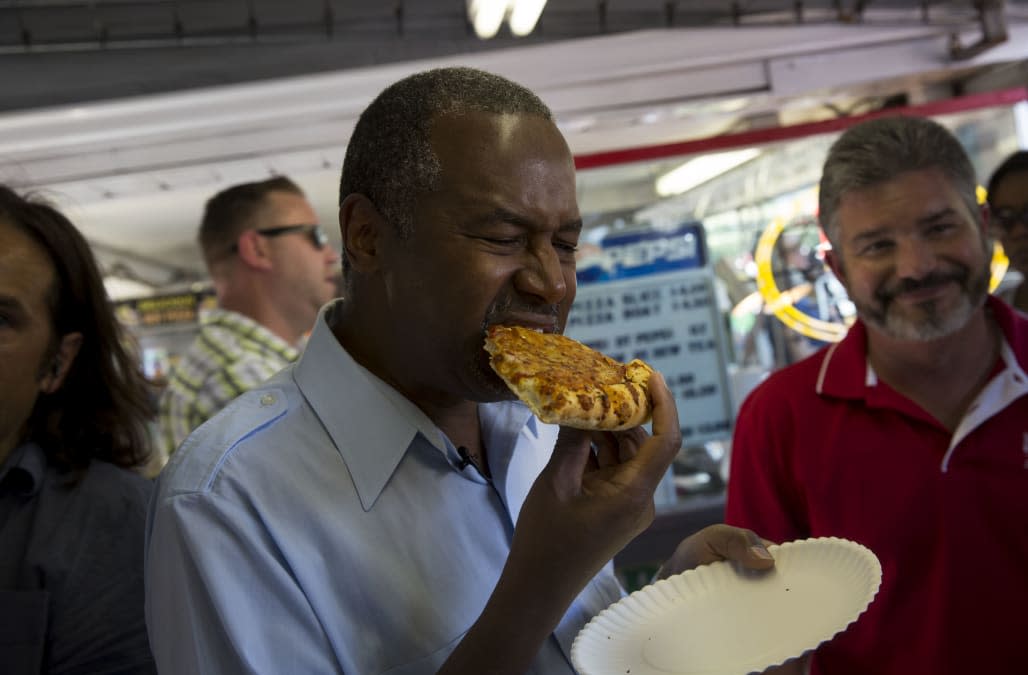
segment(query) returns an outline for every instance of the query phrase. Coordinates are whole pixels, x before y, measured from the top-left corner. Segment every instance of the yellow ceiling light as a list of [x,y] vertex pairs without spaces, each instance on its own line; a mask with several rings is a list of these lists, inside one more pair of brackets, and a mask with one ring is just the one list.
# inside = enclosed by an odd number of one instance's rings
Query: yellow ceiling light
[[672,170],[659,177],[656,182],[656,190],[658,195],[666,197],[681,194],[710,180],[754,158],[761,153],[755,147],[730,151],[703,155],[689,160]]
[[518,37],[530,34],[534,29],[546,3],[546,0],[468,0],[467,9],[469,18],[478,37],[482,39],[490,39],[496,35],[505,18],[507,19],[511,32]]

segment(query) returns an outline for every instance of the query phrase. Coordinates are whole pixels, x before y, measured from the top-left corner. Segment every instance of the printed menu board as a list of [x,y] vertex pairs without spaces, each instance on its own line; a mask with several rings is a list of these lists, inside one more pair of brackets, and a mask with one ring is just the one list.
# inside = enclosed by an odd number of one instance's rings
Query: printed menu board
[[606,236],[596,249],[584,251],[578,263],[578,290],[565,333],[622,362],[640,357],[663,374],[677,402],[684,446],[693,446],[731,436],[732,414],[720,317],[714,292],[714,277],[708,261],[702,225],[689,222],[669,231],[650,230]]

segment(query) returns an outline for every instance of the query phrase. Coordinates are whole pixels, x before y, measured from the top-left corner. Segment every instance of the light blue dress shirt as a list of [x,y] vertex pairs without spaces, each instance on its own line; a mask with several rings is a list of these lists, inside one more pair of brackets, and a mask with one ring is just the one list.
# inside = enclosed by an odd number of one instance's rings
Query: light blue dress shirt
[[[148,517],[146,564],[146,618],[153,651],[161,673],[376,674],[432,673],[442,664],[483,610],[507,559],[515,521],[528,491],[550,454],[558,429],[538,421],[520,402],[481,404],[481,425],[493,479],[486,482],[471,465],[459,470],[459,454],[442,432],[411,402],[355,362],[338,343],[321,315],[302,358],[257,389],[248,392],[190,436],[161,475]],[[534,660],[532,674],[572,673],[570,644],[586,621],[623,595],[609,564],[586,586]]]

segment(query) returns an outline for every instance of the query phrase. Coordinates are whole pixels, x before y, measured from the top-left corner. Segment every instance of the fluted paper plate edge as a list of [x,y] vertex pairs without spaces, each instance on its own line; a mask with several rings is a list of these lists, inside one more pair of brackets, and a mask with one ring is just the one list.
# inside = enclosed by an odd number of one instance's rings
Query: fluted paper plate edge
[[[576,636],[571,649],[571,660],[579,675],[619,675],[625,672],[624,664],[609,663],[610,669],[595,669],[584,652],[592,647],[595,652],[604,652],[609,640],[602,640],[600,635],[627,628],[640,619],[649,618],[667,603],[667,598],[682,594],[680,589],[706,585],[719,575],[735,574],[731,561],[719,561],[692,569],[659,581],[633,592],[603,610],[589,621]],[[847,553],[866,566],[867,588],[861,607],[856,606],[844,624],[830,626],[804,651],[788,658],[761,666],[760,670],[785,664],[809,653],[848,628],[867,610],[880,588],[882,573],[880,561],[870,549],[854,541],[837,537],[815,537],[772,545],[767,548],[776,559],[776,565],[789,564],[795,555],[834,549],[842,553]]]

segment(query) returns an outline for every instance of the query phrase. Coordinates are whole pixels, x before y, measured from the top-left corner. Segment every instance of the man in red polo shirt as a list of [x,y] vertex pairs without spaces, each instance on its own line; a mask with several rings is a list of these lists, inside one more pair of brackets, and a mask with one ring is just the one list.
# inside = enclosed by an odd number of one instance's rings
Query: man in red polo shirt
[[877,598],[855,624],[812,654],[811,672],[838,675],[876,673],[984,674],[1022,672],[1027,668],[1023,645],[1028,635],[1028,419],[1028,320],[988,294],[990,252],[987,212],[976,204],[974,169],[957,140],[944,127],[923,118],[890,117],[865,122],[846,131],[830,149],[820,186],[820,220],[832,247],[827,260],[857,307],[859,318],[842,341],[772,375],[742,404],[735,433],[726,519],[779,541],[818,536],[842,536],[870,547],[882,561],[883,581]]

